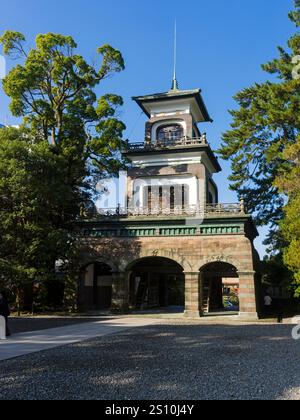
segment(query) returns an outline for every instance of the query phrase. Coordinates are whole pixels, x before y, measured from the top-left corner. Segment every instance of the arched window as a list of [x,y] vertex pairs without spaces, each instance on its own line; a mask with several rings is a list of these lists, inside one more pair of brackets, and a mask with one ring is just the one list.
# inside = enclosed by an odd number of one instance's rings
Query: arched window
[[162,141],[174,141],[179,140],[184,137],[184,133],[183,126],[179,124],[170,124],[168,125],[160,126],[157,131],[157,140]]

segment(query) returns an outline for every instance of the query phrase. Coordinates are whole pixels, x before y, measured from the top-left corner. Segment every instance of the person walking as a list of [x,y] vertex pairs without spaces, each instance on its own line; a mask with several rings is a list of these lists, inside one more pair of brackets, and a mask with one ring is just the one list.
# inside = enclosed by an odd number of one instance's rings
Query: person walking
[[5,295],[2,291],[0,294],[0,316],[4,317],[6,322],[6,335],[7,337],[11,335],[8,325],[8,318],[10,315],[10,309]]

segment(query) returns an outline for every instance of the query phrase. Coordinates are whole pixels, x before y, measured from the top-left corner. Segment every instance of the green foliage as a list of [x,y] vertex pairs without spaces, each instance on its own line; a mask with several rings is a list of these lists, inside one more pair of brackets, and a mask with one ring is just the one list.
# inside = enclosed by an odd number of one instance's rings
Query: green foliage
[[262,275],[263,273],[262,281],[264,286],[267,287],[271,286],[274,287],[288,287],[291,285],[293,278],[292,272],[284,265],[283,256],[280,252],[279,254],[269,257],[265,258],[262,264]]
[[290,18],[296,25],[298,28],[300,25],[300,0],[295,0],[295,4],[296,10],[291,12],[289,15]]
[[[235,98],[240,108],[231,112],[233,119],[230,130],[223,135],[223,144],[219,151],[222,157],[231,161],[232,165],[231,188],[246,199],[250,211],[255,213],[257,222],[262,225],[271,224],[272,228],[269,240],[274,256],[264,264],[265,274],[265,280],[280,283],[285,280],[292,282],[289,269],[295,273],[296,282],[300,285],[300,262],[299,256],[300,242],[300,164],[300,78],[294,78],[295,58],[300,55],[300,33],[298,32],[288,40],[288,50],[279,47],[279,57],[263,66],[264,70],[278,80],[254,85],[237,94]],[[295,10],[290,13],[290,18],[298,28],[300,24],[300,0],[295,0]],[[300,297],[300,286],[297,292]]]
[[[272,61],[263,66],[263,70],[278,77],[278,82],[268,82],[254,85],[238,93],[235,98],[240,109],[230,111],[233,118],[230,130],[223,135],[223,143],[219,151],[221,157],[231,161],[232,165],[231,188],[246,198],[249,210],[255,213],[257,222],[262,225],[270,223],[276,224],[283,218],[282,210],[285,200],[275,182],[282,170],[290,165],[283,157],[282,153],[288,145],[294,144],[300,131],[300,80],[293,80],[292,73],[294,68],[293,57],[300,54],[300,34],[298,33],[288,41],[289,51],[279,48],[279,58]],[[296,10],[292,15],[295,22],[300,11],[298,1],[296,1]]]
[[[8,31],[0,38],[6,54],[22,54],[25,64],[16,66],[3,81],[4,92],[11,98],[10,108],[14,116],[24,117],[24,123],[38,137],[42,137],[46,142],[50,138],[53,145],[60,145],[64,146],[64,142],[69,143],[71,139],[73,145],[77,143],[77,153],[80,151],[87,158],[95,152],[93,139],[99,142],[106,136],[106,147],[112,157],[121,145],[121,136],[125,126],[121,121],[113,118],[119,106],[123,104],[122,98],[116,95],[109,94],[97,100],[94,89],[105,78],[124,69],[124,63],[121,53],[108,45],[99,48],[97,53],[103,57],[99,70],[87,63],[82,56],[75,53],[77,45],[71,37],[51,33],[36,36],[36,48],[26,53],[23,46],[24,36],[16,32]],[[96,135],[99,131],[100,137]]]
[[99,72],[99,76],[101,79],[114,72],[119,72],[123,70],[124,70],[125,66],[123,58],[120,52],[114,49],[109,45],[108,46],[107,44],[97,49],[98,54],[100,54],[104,57],[102,65]]
[[18,55],[23,55],[25,52],[23,48],[23,43],[25,39],[24,35],[18,32],[14,31],[6,31],[0,38],[0,42],[3,46],[4,53],[7,55],[11,56],[18,57]]
[[29,131],[14,129],[1,129],[0,134],[0,228],[1,235],[0,246],[0,269],[2,286],[7,286],[16,290],[27,284],[54,276],[54,263],[57,258],[67,258],[69,246],[72,241],[69,231],[71,227],[70,221],[77,216],[78,207],[71,186],[63,182],[65,170],[65,158],[54,153],[47,143],[41,142],[35,143],[31,140]]
[[297,297],[300,297],[300,226],[300,136],[298,136],[297,143],[286,148],[282,156],[290,163],[289,170],[282,172],[277,181],[277,185],[284,193],[288,195],[289,199],[288,203],[285,207],[284,212],[284,217],[280,225],[282,234],[288,244],[284,251],[284,262],[294,273],[294,277]]

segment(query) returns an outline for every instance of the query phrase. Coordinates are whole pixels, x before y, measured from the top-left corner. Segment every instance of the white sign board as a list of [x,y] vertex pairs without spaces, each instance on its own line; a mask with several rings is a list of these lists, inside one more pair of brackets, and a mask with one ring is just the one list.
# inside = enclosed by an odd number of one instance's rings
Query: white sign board
[[4,317],[0,316],[0,340],[5,340],[6,338],[6,322]]

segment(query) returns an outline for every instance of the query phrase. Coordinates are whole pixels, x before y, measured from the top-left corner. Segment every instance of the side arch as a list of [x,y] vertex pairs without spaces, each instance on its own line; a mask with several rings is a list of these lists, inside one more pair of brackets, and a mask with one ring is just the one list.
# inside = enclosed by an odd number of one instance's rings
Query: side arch
[[[226,284],[233,284],[235,288],[237,301],[234,312],[237,308],[241,317],[256,319],[258,318],[258,303],[257,286],[255,276],[255,271],[249,269],[249,265],[245,270],[243,263],[229,257],[222,258],[208,258],[203,260],[199,272],[200,291],[202,312],[206,313],[211,311],[224,309],[224,305],[227,303],[223,294]],[[236,282],[229,280],[236,279]]]
[[80,257],[81,255],[80,261],[80,265],[81,269],[91,264],[95,263],[106,264],[110,266],[113,272],[119,272],[119,266],[120,262],[111,254],[105,252],[105,246],[98,249],[97,245],[94,247],[92,243],[88,246],[84,246],[81,250]]
[[236,268],[237,272],[243,270],[243,265],[236,259],[229,256],[224,256],[216,257],[210,256],[212,257],[208,257],[200,259],[197,269],[195,266],[195,268],[201,272],[206,267],[211,264],[227,264],[231,266]]

